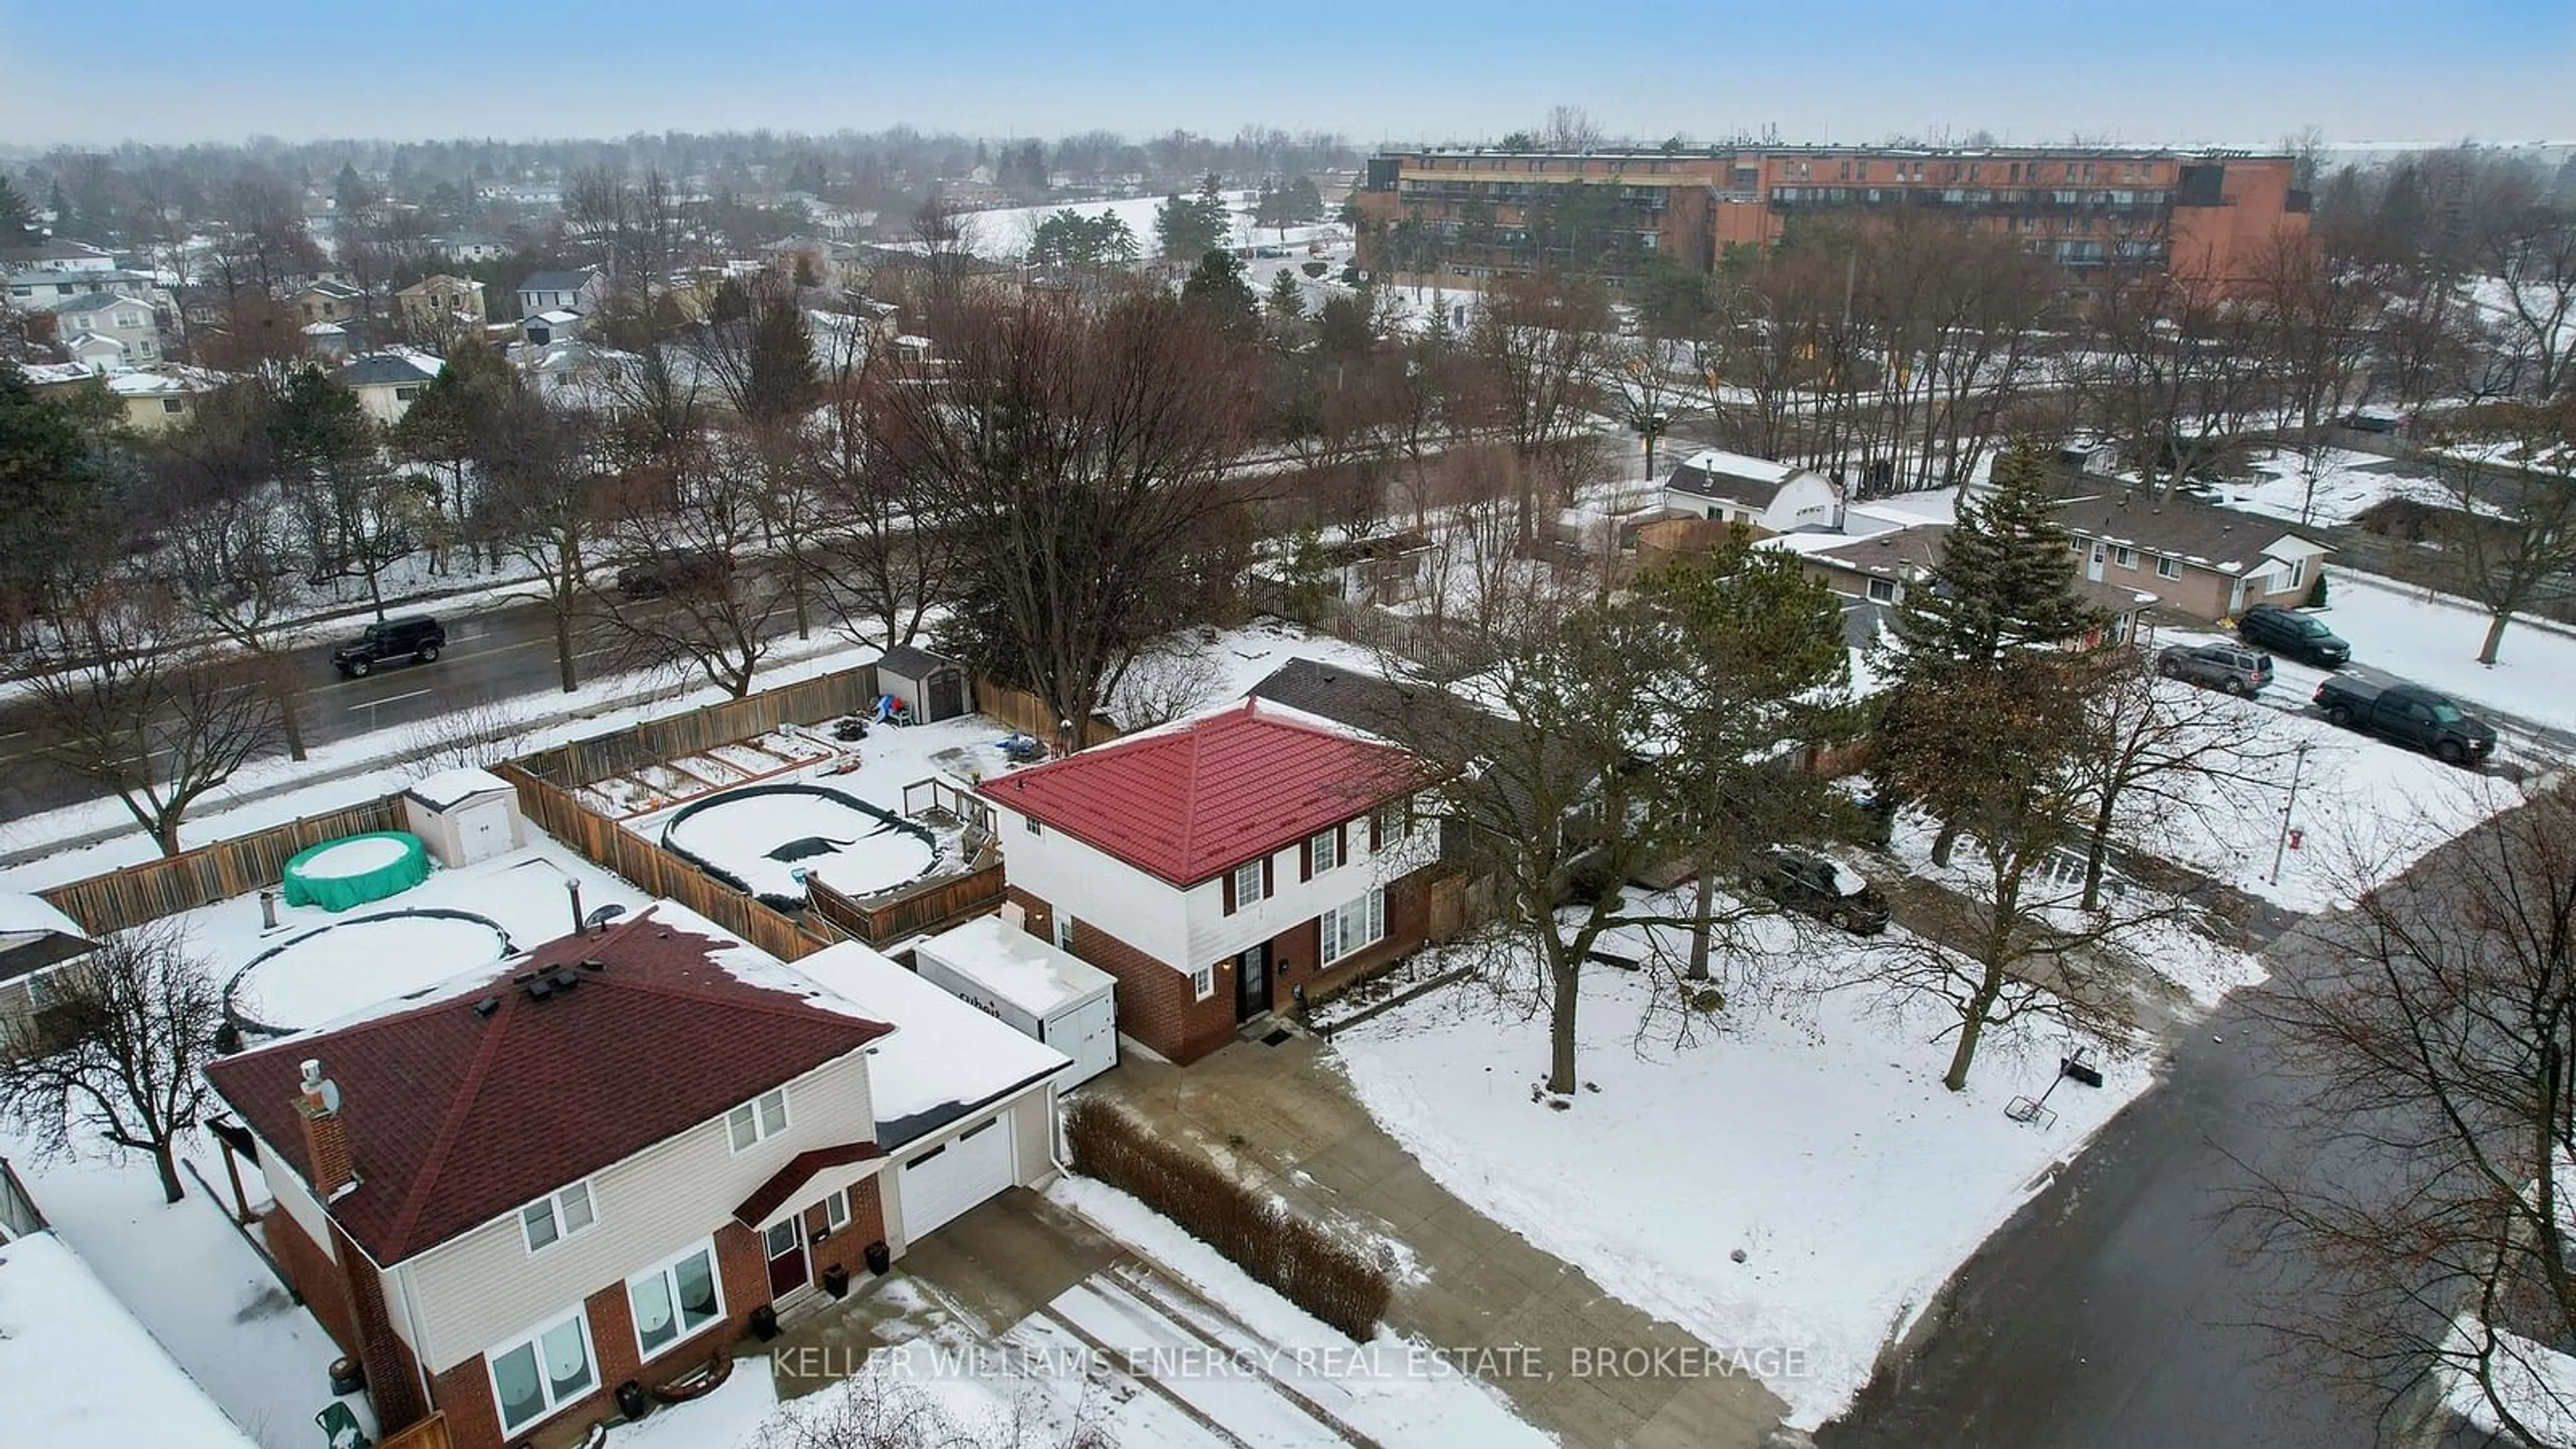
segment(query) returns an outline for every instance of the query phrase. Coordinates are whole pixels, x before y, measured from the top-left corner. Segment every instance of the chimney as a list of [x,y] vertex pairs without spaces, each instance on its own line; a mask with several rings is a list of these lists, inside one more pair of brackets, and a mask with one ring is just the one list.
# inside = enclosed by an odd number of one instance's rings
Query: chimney
[[357,1185],[349,1131],[340,1111],[340,1094],[336,1084],[322,1076],[320,1061],[308,1059],[301,1064],[301,1093],[297,1105],[304,1125],[312,1191],[325,1203],[335,1201]]

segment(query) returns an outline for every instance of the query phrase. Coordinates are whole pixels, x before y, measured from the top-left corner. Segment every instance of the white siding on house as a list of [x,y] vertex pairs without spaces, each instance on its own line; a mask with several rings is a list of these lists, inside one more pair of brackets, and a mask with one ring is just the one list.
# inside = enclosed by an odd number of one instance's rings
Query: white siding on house
[[[586,1297],[707,1237],[730,1219],[732,1209],[801,1151],[875,1137],[863,1053],[854,1053],[787,1084],[789,1128],[735,1155],[721,1115],[593,1175],[589,1183],[596,1220],[592,1226],[531,1255],[516,1210],[396,1267],[407,1280],[423,1339],[417,1350],[431,1374],[446,1371],[546,1317],[578,1306]],[[799,1192],[800,1203],[819,1194]]]
[[320,1205],[300,1177],[280,1158],[266,1141],[253,1137],[257,1148],[257,1165],[273,1198],[290,1219],[327,1255],[336,1257],[331,1229]]
[[1373,855],[1368,848],[1368,818],[1365,813],[1348,822],[1348,861],[1301,882],[1299,845],[1291,845],[1273,856],[1271,897],[1226,915],[1222,881],[1207,881],[1187,892],[1188,965],[1208,965],[1238,953],[1427,864],[1437,859],[1437,830],[1434,822],[1419,820],[1404,841]]
[[1033,835],[1027,832],[1025,818],[995,799],[997,833],[1009,884],[1045,901],[1059,913],[1092,922],[1138,950],[1180,968],[1187,962],[1190,942],[1180,889],[1048,825]]

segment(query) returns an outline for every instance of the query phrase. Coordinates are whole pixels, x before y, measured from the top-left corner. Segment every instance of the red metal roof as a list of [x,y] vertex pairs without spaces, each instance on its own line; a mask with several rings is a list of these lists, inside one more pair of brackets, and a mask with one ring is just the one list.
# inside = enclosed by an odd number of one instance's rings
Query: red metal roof
[[1209,879],[1407,792],[1420,782],[1412,757],[1394,746],[1355,737],[1247,700],[1240,705],[1162,732],[1085,751],[1061,760],[984,782],[978,789],[987,797],[1168,881],[1184,887]]
[[[744,982],[710,957],[736,945],[666,923],[649,911],[601,935],[567,937],[538,948],[486,991],[464,995],[219,1060],[207,1069],[217,1092],[309,1184],[312,1172],[297,1106],[301,1061],[313,1058],[339,1087],[360,1184],[327,1209],[380,1266],[399,1262],[701,1123],[821,1065],[858,1051],[891,1027],[824,1009],[791,992]],[[510,977],[569,967],[580,984],[538,1000]],[[486,996],[498,1002],[488,1017],[475,1009]]]

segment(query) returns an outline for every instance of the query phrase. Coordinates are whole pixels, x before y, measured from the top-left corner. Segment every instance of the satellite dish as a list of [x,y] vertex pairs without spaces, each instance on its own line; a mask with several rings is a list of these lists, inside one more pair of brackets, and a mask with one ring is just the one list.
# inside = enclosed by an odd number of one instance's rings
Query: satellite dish
[[612,903],[603,905],[588,913],[583,922],[586,928],[595,929],[625,913],[627,908],[623,904]]

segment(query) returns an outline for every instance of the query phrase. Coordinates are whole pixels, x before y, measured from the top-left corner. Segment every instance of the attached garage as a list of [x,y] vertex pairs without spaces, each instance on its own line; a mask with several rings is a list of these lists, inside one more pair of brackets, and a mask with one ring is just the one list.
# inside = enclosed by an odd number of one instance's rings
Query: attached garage
[[1014,1185],[1041,1187],[1058,1171],[1054,1132],[1058,1083],[1073,1064],[1063,1051],[1030,1038],[858,942],[844,942],[806,956],[794,966],[859,1015],[894,1026],[866,1052],[875,1144],[886,1162],[880,1176],[886,1240],[894,1254]]
[[1017,1179],[1012,1133],[999,1115],[990,1117],[934,1147],[907,1157],[902,1164],[897,1186],[907,1238],[918,1239],[1010,1187]]

